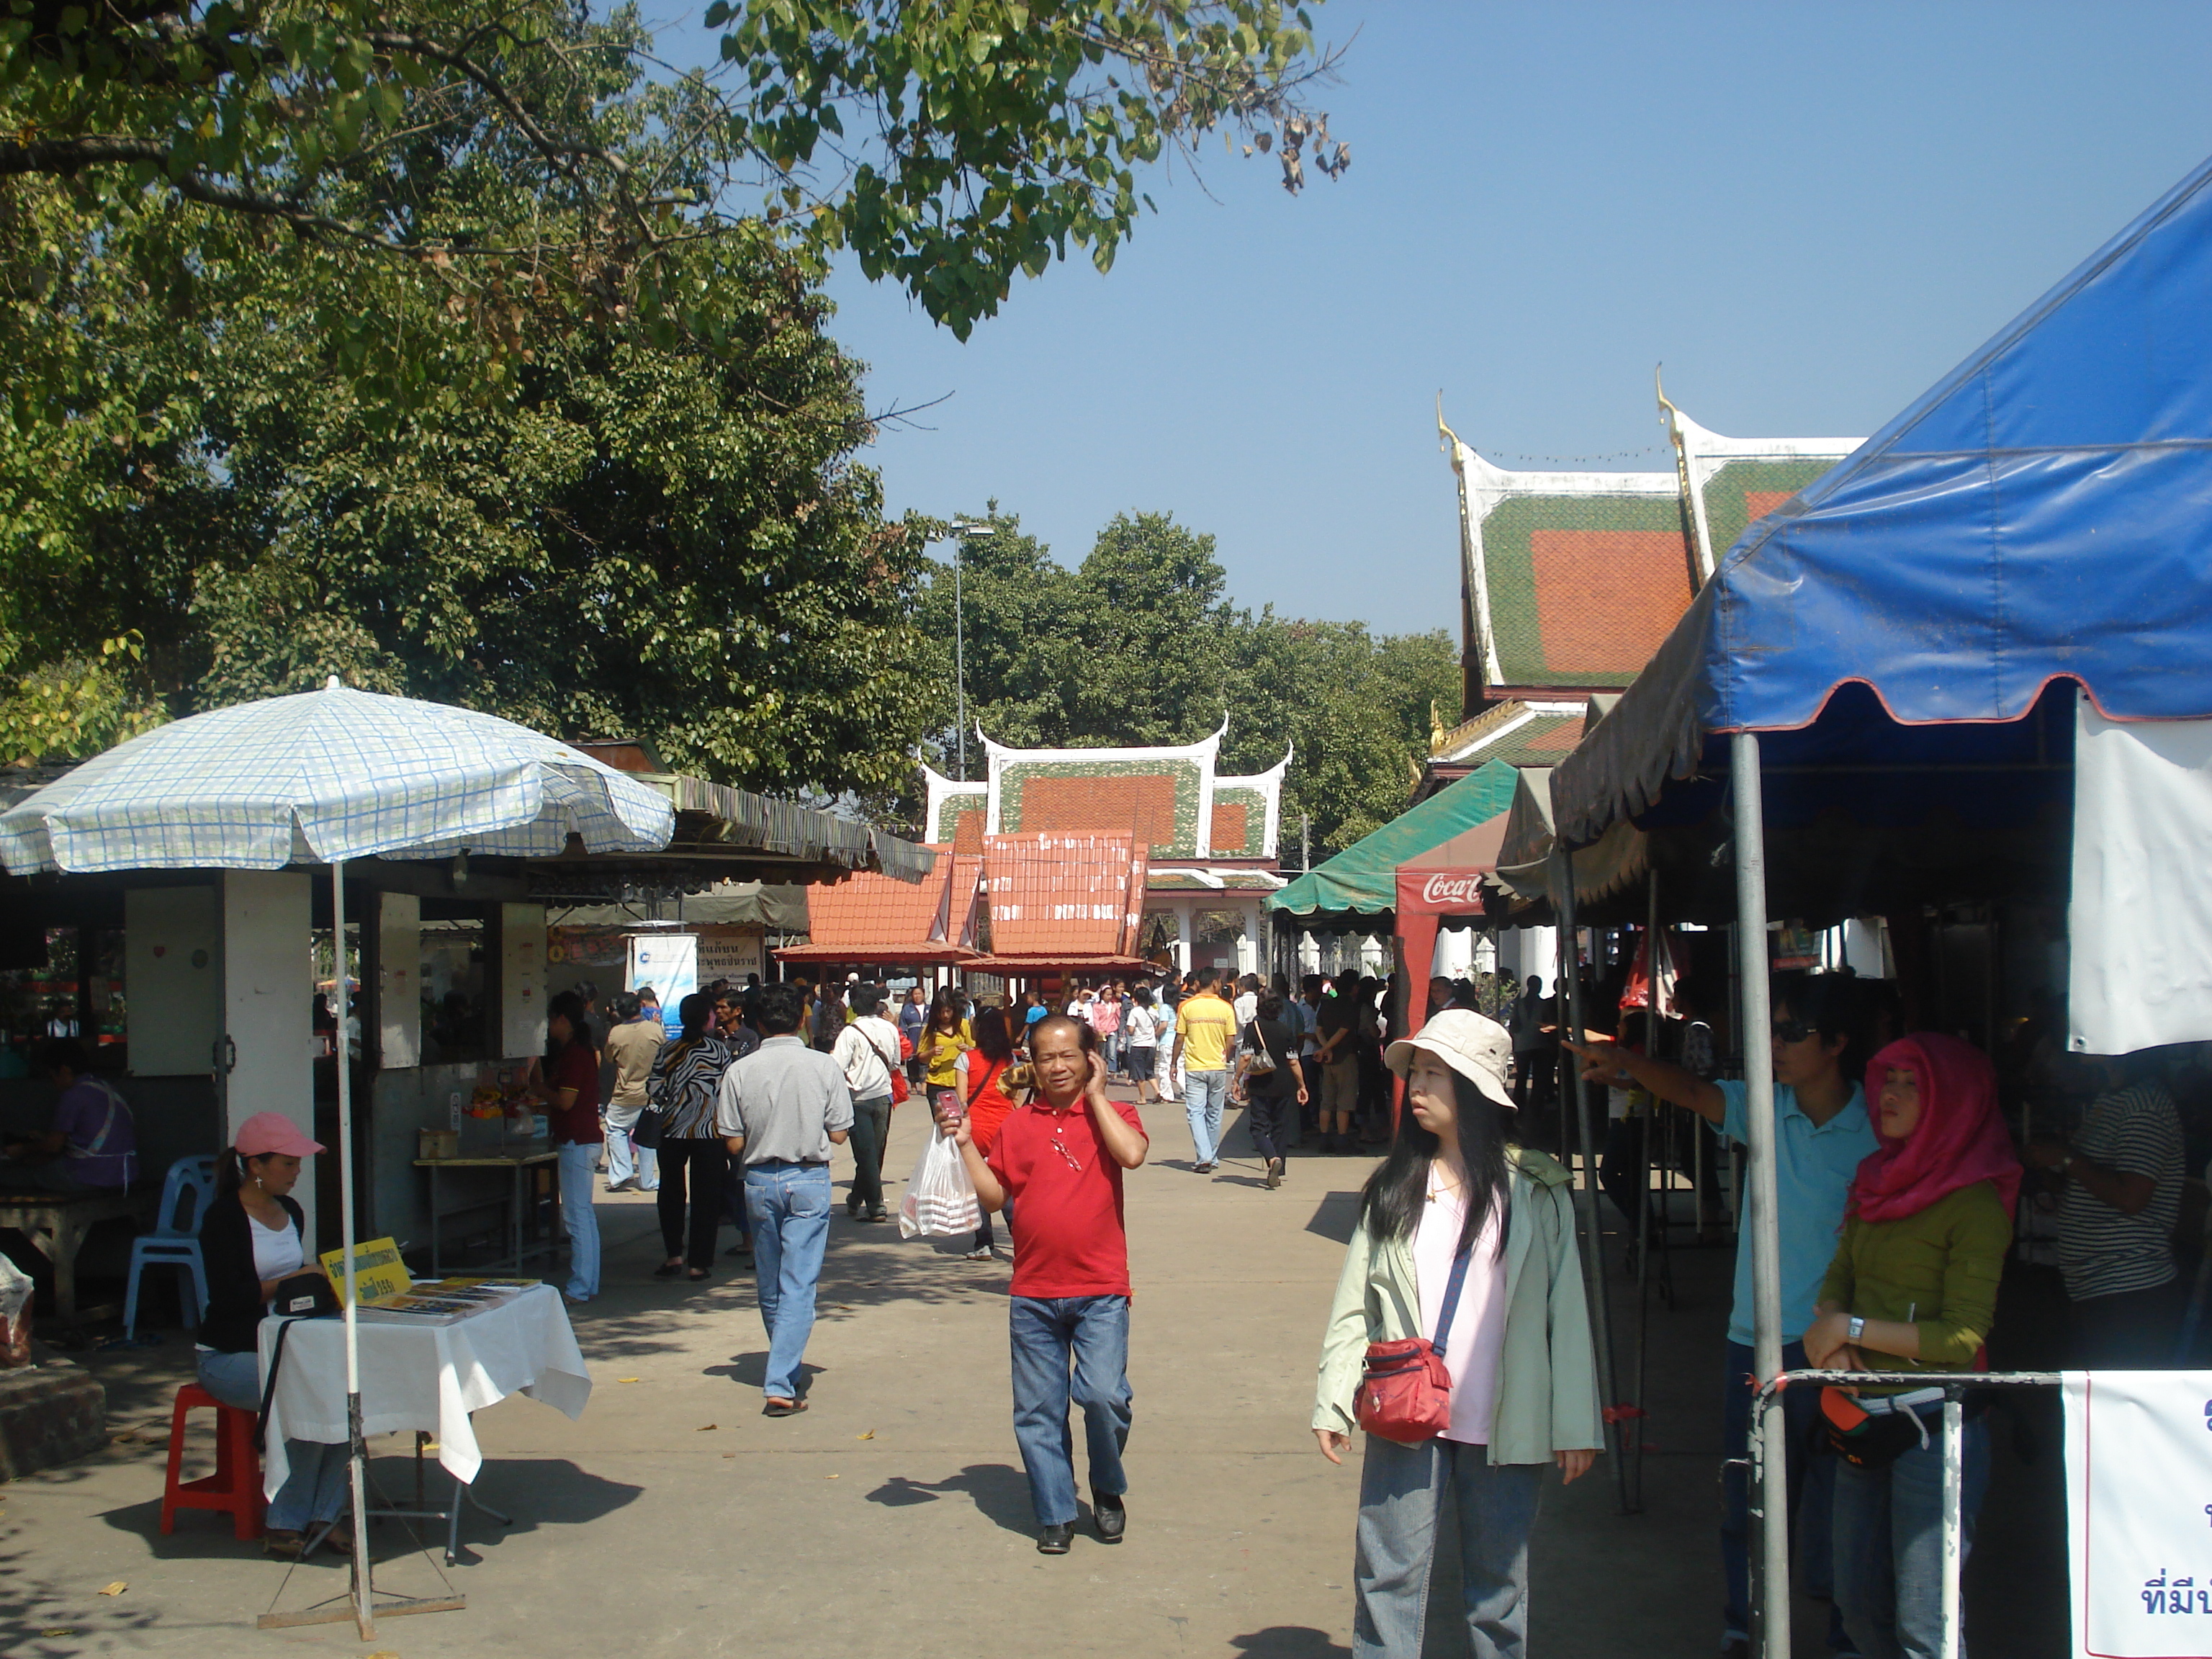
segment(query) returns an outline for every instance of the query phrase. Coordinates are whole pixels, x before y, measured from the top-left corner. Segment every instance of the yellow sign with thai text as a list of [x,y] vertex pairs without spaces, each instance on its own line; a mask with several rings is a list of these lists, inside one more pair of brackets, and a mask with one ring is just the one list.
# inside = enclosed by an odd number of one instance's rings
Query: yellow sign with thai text
[[[353,1284],[363,1303],[373,1302],[408,1291],[413,1282],[394,1238],[386,1237],[355,1244]],[[340,1249],[324,1252],[319,1260],[343,1303],[352,1299],[343,1276],[344,1251]]]

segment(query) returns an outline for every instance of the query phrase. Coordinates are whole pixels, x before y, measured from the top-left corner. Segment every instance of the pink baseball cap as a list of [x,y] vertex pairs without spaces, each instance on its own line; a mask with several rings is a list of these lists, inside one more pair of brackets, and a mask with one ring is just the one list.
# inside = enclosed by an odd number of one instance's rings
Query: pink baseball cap
[[289,1118],[276,1111],[264,1111],[252,1115],[239,1126],[233,1144],[240,1158],[276,1154],[304,1158],[326,1150],[303,1133]]

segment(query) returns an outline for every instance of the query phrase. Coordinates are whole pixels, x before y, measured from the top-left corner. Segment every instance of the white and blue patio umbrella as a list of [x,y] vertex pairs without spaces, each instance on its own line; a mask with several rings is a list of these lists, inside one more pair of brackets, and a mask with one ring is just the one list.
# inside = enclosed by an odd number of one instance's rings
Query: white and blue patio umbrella
[[[462,851],[491,856],[552,857],[563,852],[572,833],[593,854],[647,853],[665,848],[674,831],[674,810],[668,798],[567,745],[511,721],[458,708],[342,688],[334,676],[322,691],[277,697],[194,716],[155,730],[90,760],[0,815],[0,860],[11,873],[88,873],[149,868],[278,869],[300,862],[330,866],[337,939],[343,940],[343,865],[352,859],[444,859]],[[344,1310],[355,1525],[354,1611],[366,1637],[372,1617],[355,1309],[349,1296]],[[355,1234],[350,1079],[343,1063],[337,1066],[345,1277],[351,1283]]]
[[167,725],[94,757],[0,816],[0,860],[13,874],[203,867],[275,870],[299,861],[332,864],[364,857],[428,859],[470,854],[547,858],[562,853],[572,831],[592,853],[650,852],[665,847],[674,830],[668,798],[567,745],[507,720],[448,706],[340,688],[333,678],[327,689],[216,710]]

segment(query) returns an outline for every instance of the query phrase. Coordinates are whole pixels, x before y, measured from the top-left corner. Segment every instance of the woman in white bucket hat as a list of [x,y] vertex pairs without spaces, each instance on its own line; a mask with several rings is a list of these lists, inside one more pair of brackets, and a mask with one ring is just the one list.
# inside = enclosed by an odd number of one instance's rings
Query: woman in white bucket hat
[[1370,1435],[1365,1446],[1357,1530],[1355,1653],[1361,1659],[1419,1653],[1438,1518],[1445,1501],[1456,1505],[1465,1611],[1473,1652],[1480,1659],[1525,1652],[1527,1548],[1545,1467],[1555,1462],[1568,1481],[1585,1473],[1604,1442],[1568,1170],[1546,1154],[1512,1145],[1516,1117],[1510,1085],[1510,1037],[1502,1025],[1469,1010],[1447,1010],[1387,1050],[1386,1063],[1408,1086],[1387,1154],[1368,1181],[1323,1341],[1313,1426],[1324,1456],[1340,1463],[1355,1425],[1363,1357],[1369,1343],[1437,1336],[1457,1258],[1467,1257],[1462,1285],[1441,1347],[1450,1382],[1449,1425],[1431,1439],[1410,1445]]

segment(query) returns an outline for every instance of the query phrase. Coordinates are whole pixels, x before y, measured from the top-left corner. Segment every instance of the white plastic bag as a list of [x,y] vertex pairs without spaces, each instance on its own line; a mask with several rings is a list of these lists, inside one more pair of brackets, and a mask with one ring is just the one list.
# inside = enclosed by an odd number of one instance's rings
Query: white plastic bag
[[0,1255],[0,1370],[21,1368],[30,1364],[31,1304],[34,1282],[6,1257]]
[[934,1132],[928,1138],[908,1182],[899,1211],[901,1237],[963,1237],[971,1236],[981,1226],[981,1208],[957,1142]]

